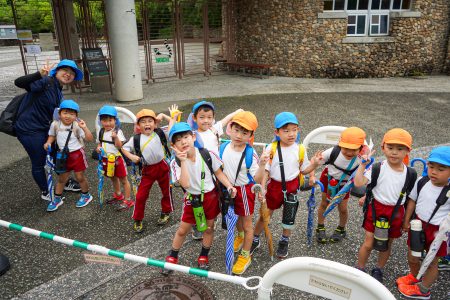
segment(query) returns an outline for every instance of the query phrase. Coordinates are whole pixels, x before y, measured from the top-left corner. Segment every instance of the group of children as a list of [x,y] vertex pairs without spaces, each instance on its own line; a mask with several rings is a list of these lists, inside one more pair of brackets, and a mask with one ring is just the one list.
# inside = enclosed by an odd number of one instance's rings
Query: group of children
[[[385,159],[369,166],[373,152],[365,143],[366,133],[356,126],[345,129],[341,134],[338,145],[324,151],[318,151],[309,159],[304,146],[299,141],[299,122],[293,113],[283,112],[276,115],[274,121],[274,141],[265,148],[259,158],[252,145],[258,124],[257,118],[253,113],[239,109],[216,123],[215,106],[205,100],[195,104],[187,122],[176,122],[176,108],[172,108],[170,116],[163,114],[156,115],[152,110],[144,109],[136,113],[136,134],[127,141],[120,129],[117,111],[111,105],[100,108],[99,117],[102,129],[97,135],[97,151],[103,155],[104,170],[107,174],[109,156],[114,156],[114,173],[111,177],[114,188],[113,201],[119,202],[122,210],[133,206],[134,231],[142,233],[145,206],[152,184],[157,181],[162,191],[160,224],[167,223],[173,210],[171,181],[178,183],[184,191],[181,221],[165,261],[178,264],[178,254],[187,235],[194,229],[193,236],[203,240],[198,260],[198,268],[209,269],[208,255],[213,241],[215,222],[221,212],[221,201],[228,193],[238,219],[236,224],[237,234],[234,241],[234,251],[239,254],[231,272],[241,275],[250,266],[252,254],[260,247],[260,236],[264,225],[261,217],[253,227],[253,217],[256,201],[266,201],[270,217],[276,209],[282,209],[282,234],[275,253],[281,259],[288,256],[289,243],[299,202],[298,195],[301,188],[307,188],[303,177],[309,174],[309,186],[315,185],[314,171],[321,165],[326,165],[319,179],[325,188],[319,208],[316,238],[319,243],[340,242],[346,235],[345,227],[349,218],[347,193],[338,207],[340,223],[329,238],[326,233],[323,213],[331,200],[354,172],[354,187],[367,186],[366,196],[360,199],[360,204],[365,207],[363,227],[365,231],[365,237],[358,254],[357,268],[364,271],[372,249],[379,249],[377,264],[371,271],[371,276],[383,282],[382,270],[389,258],[393,240],[408,232],[410,219],[419,219],[423,222],[426,251],[430,245],[439,227],[450,211],[450,201],[447,201],[450,175],[450,147],[444,146],[433,149],[428,158],[428,176],[418,179],[413,168],[408,167],[409,154],[412,148],[412,137],[406,130],[397,128],[389,130],[384,136],[381,146]],[[82,188],[82,195],[76,205],[82,208],[92,200],[84,174],[87,165],[82,140],[90,141],[94,138],[85,123],[78,118],[79,106],[71,100],[61,102],[58,124],[51,127],[45,149],[56,140],[59,149],[69,148],[65,171],[59,176],[54,199],[48,206],[49,211],[56,210],[62,203],[61,194],[69,173],[73,170]],[[409,298],[430,299],[430,287],[437,277],[438,258],[447,255],[447,245],[443,243],[437,255],[420,282],[416,278],[420,261],[409,253],[408,258],[411,273],[397,279],[398,290]],[[132,200],[124,156],[136,164],[142,164],[142,177],[136,196],[136,203]],[[256,196],[252,191],[252,185],[262,184],[262,193]],[[163,119],[169,123],[167,132],[163,132],[158,126]],[[220,141],[225,129],[230,141]],[[436,199],[447,196],[436,209]],[[380,228],[384,229],[385,239],[380,238]],[[170,144],[172,151],[166,147]]]

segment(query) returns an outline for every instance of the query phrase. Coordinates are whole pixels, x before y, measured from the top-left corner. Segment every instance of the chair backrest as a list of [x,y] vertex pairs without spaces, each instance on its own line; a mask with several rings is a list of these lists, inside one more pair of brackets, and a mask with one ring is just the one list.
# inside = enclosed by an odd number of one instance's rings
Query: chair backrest
[[[136,121],[136,117],[134,114],[134,113],[127,109],[122,107],[115,106],[116,109],[118,113],[118,117],[121,123],[129,123],[134,124]],[[99,117],[97,114],[95,122],[96,133],[98,134],[100,130],[100,124]]]
[[331,145],[336,145],[339,140],[341,132],[346,129],[346,127],[340,126],[324,126],[315,129],[306,135],[303,141],[304,146],[307,148],[310,143],[326,144]]
[[273,285],[276,283],[330,299],[363,299],[386,300],[394,300],[395,298],[386,287],[368,274],[357,269],[337,262],[313,257],[295,257],[280,262],[270,268],[263,277],[258,290],[258,300],[269,300]]

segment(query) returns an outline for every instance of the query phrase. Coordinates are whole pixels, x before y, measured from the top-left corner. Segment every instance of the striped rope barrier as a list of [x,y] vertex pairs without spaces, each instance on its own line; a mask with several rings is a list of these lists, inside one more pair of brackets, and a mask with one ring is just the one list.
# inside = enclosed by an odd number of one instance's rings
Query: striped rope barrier
[[[0,226],[13,230],[19,231],[27,234],[39,237],[70,246],[122,259],[160,268],[163,269],[176,271],[197,276],[241,285],[250,290],[255,290],[259,288],[263,278],[259,276],[245,277],[233,276],[225,274],[203,270],[166,262],[145,257],[139,256],[108,248],[98,245],[94,245],[79,241],[66,238],[49,233],[40,231],[30,228],[2,220],[0,220]],[[250,286],[248,282],[252,280],[257,281],[257,284]]]

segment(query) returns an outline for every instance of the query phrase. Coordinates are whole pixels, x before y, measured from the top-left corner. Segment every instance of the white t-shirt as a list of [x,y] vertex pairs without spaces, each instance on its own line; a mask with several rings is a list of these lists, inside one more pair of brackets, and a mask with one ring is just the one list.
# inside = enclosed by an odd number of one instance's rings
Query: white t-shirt
[[203,142],[203,147],[217,154],[218,154],[219,149],[219,145],[218,136],[219,138],[224,134],[223,127],[221,120],[212,126],[213,129],[209,129],[206,131],[202,132],[196,131],[196,134],[200,136],[200,137]]
[[[190,187],[186,191],[191,194],[197,195],[201,194],[201,179],[202,163],[203,159],[198,149],[196,147],[195,150],[196,154],[194,162],[188,159],[186,160],[189,177]],[[204,183],[204,187],[205,193],[212,191],[214,189],[214,185],[210,171],[205,161],[204,163],[205,176]],[[181,174],[181,167],[177,164],[175,159],[173,159],[170,164],[172,172],[172,181],[179,181]],[[209,151],[212,159],[212,166],[215,173],[222,165],[222,162],[218,156],[218,155],[211,151]]]
[[[140,135],[140,146],[142,155],[144,159],[144,163],[147,165],[152,165],[158,163],[164,159],[164,153],[163,146],[159,137],[154,131],[152,134],[148,136],[143,134]],[[134,153],[134,138],[130,138],[130,139],[127,143],[123,145],[123,148],[128,151]]]
[[[300,167],[303,172],[310,164],[306,151],[304,156],[302,165],[300,166],[299,157],[299,144],[295,143],[288,147],[281,147],[282,156],[284,164],[284,168],[285,178],[286,182],[294,179],[299,176],[300,171]],[[277,149],[274,154],[271,165],[270,161],[266,164],[265,168],[270,174],[270,178],[280,182],[282,182],[279,162],[278,149]],[[265,151],[268,151],[273,146],[268,145]]]
[[[378,176],[377,185],[373,188],[372,192],[375,199],[382,204],[386,205],[395,206],[399,197],[401,191],[405,183],[407,171],[407,167],[404,165],[402,172],[398,172],[392,169],[388,163],[385,159],[381,164],[379,178]],[[368,180],[368,184],[371,182],[372,166],[365,170],[364,175]],[[406,197],[403,197],[401,204],[405,203]]]
[[[342,171],[338,169],[334,166],[335,165],[345,170],[347,170],[348,167],[352,159],[349,160],[345,158],[343,154],[340,152],[337,157],[333,165],[331,164],[328,165],[328,173],[329,175],[339,181],[343,173]],[[326,150],[322,153],[323,159],[324,160],[320,163],[323,164],[329,160],[333,147]],[[350,168],[350,170],[352,170],[358,167],[360,163],[360,158],[357,157],[354,162]],[[348,175],[343,178],[343,180],[347,180],[349,176]]]
[[[247,169],[245,159],[242,162],[239,174],[235,184],[235,182],[237,169],[244,150],[239,152],[235,151],[229,143],[225,148],[222,156],[223,166],[224,164],[223,171],[231,183],[236,186],[242,186],[250,183],[247,174]],[[253,178],[258,170],[258,156],[255,150],[253,152],[253,157],[251,166],[249,170]]]
[[[117,155],[118,151],[114,144],[109,143],[105,142],[101,142],[101,146],[104,150],[106,153],[106,155],[112,154]],[[111,136],[114,129],[107,131],[104,132],[103,137],[103,141],[107,141],[112,142],[112,138]],[[117,136],[121,142],[125,142],[127,140],[126,139],[121,129],[119,129],[117,133]],[[96,140],[97,144],[100,143],[99,140],[99,133],[97,134],[97,138]]]
[[[64,147],[69,133],[72,125],[65,125],[61,122],[58,121],[58,131],[56,134],[56,122],[53,122],[49,130],[48,135],[51,136],[55,136],[58,147],[62,150]],[[84,148],[77,137],[77,134],[81,139],[85,139],[85,134],[83,130],[78,126],[74,126],[73,131],[70,137],[68,144],[69,152],[71,152]],[[74,132],[77,131],[79,132]]]
[[[423,186],[417,199],[417,185],[419,180],[418,178],[410,195],[411,199],[416,202],[416,208],[415,212],[420,219],[427,222],[431,216],[436,206],[436,201],[444,187],[438,187],[433,185],[431,181],[429,181]],[[450,211],[450,200],[448,200],[444,205],[440,206],[436,213],[430,221],[430,224],[436,225],[440,225],[444,220]]]

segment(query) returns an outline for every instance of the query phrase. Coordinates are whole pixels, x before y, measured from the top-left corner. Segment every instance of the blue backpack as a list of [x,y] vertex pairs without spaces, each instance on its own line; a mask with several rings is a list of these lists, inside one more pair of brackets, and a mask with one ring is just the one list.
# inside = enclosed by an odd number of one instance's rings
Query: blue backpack
[[[254,151],[253,147],[248,144],[246,144],[246,148],[245,149],[238,165],[238,167],[235,180],[237,180],[238,175],[244,159],[245,157],[245,163],[247,170],[247,176],[250,182],[251,183],[255,183],[255,181],[253,177],[250,173],[250,169],[253,161],[253,151]],[[226,147],[230,142],[231,141],[228,141],[221,144],[220,147],[219,155],[222,160],[223,153]]]

